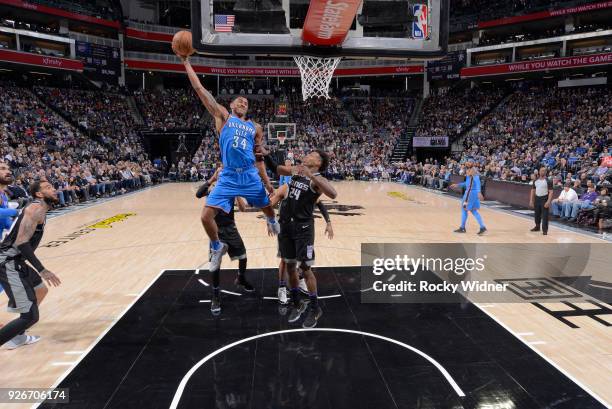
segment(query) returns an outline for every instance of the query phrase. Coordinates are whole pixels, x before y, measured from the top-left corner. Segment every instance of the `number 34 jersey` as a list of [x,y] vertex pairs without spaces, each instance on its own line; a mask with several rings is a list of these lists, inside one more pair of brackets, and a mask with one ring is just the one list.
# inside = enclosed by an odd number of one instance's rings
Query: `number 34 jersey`
[[222,159],[224,167],[231,168],[249,168],[253,166],[255,162],[254,147],[255,143],[256,127],[254,123],[250,121],[244,121],[232,115],[230,115],[222,129],[221,129],[219,141]]
[[287,197],[281,202],[280,209],[280,223],[288,223],[292,221],[306,221],[313,220],[314,207],[321,194],[315,191],[311,183],[311,179],[303,176],[293,175],[289,184]]

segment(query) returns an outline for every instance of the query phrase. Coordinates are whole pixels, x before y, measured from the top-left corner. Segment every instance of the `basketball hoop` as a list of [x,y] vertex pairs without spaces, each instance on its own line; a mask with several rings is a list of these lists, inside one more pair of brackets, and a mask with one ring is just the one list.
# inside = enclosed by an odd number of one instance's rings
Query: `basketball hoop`
[[285,145],[286,137],[287,136],[281,136],[280,134],[277,138],[278,142],[279,142],[279,146],[283,146]]
[[294,59],[300,70],[302,82],[302,92],[304,101],[313,97],[322,97],[329,100],[329,86],[334,72],[342,57],[330,58],[324,58],[308,56],[294,56]]

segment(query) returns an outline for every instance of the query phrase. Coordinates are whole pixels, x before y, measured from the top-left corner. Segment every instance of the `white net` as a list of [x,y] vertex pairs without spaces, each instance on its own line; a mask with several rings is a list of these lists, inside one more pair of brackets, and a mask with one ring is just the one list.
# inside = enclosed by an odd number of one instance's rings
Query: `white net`
[[342,57],[334,58],[323,58],[308,56],[294,56],[294,59],[300,70],[302,82],[302,92],[304,100],[314,97],[321,97],[329,99],[329,86],[334,72]]

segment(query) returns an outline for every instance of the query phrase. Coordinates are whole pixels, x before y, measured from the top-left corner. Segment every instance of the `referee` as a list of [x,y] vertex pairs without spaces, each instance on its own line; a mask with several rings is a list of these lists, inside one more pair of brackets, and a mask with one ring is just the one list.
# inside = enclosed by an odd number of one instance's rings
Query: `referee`
[[542,228],[543,235],[547,235],[548,229],[549,210],[553,194],[553,186],[552,181],[547,178],[547,167],[542,167],[539,171],[539,178],[534,181],[530,195],[530,208],[535,208],[535,227],[530,230],[534,232],[540,231],[540,225]]

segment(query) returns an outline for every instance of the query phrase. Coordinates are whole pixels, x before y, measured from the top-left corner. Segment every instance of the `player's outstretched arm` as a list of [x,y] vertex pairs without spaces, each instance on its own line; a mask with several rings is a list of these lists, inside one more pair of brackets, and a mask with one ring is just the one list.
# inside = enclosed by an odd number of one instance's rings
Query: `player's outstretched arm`
[[295,167],[298,173],[303,176],[310,178],[313,185],[320,193],[324,194],[330,198],[334,199],[338,196],[336,191],[326,178],[318,174],[314,175],[307,166],[300,165]]
[[189,59],[181,57],[191,84],[200,99],[208,111],[215,119],[216,123],[219,129],[227,119],[229,115],[229,113],[226,108],[219,104],[217,102],[213,96],[201,83],[189,61]]
[[273,208],[277,204],[282,200],[287,197],[288,190],[288,186],[289,185],[285,184],[281,186],[276,190],[274,192],[270,197],[270,204]]

